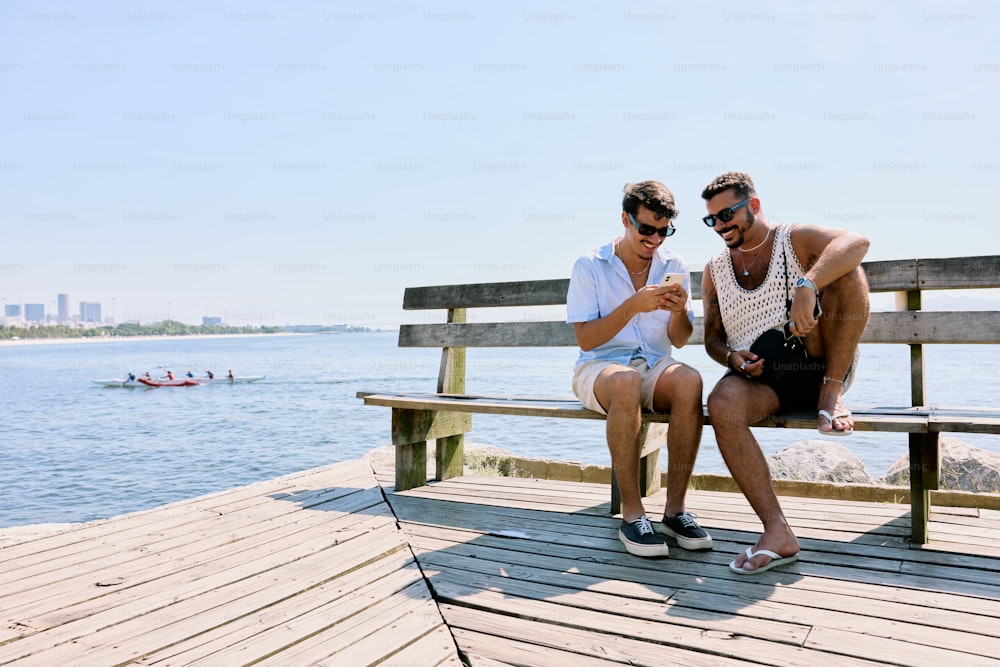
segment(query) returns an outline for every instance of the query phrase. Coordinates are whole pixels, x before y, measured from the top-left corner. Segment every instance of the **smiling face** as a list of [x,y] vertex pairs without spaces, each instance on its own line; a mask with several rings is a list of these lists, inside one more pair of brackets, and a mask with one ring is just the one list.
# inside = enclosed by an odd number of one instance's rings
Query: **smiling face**
[[[648,235],[640,234],[640,230],[632,223],[627,212],[622,211],[622,221],[625,231],[622,246],[629,249],[637,256],[643,260],[651,259],[659,246],[664,242],[666,238],[655,232]],[[643,231],[648,231],[648,228],[661,229],[671,226],[671,221],[665,217],[657,219],[656,215],[649,209],[640,204],[636,213],[632,216]]]
[[[756,215],[760,209],[760,201],[755,197],[744,197],[737,193],[735,189],[730,188],[723,191],[707,200],[706,205],[709,214],[715,217],[713,228],[731,250],[747,244],[751,245],[760,241],[759,237],[767,232],[763,225],[755,227]],[[728,217],[726,209],[734,209],[730,220],[724,222],[723,218]]]

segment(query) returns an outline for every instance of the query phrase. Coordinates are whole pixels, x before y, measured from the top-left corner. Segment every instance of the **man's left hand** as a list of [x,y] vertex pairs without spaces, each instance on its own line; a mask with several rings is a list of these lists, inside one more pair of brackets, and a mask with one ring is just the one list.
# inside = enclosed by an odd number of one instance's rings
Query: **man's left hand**
[[814,329],[818,323],[816,316],[818,294],[808,287],[803,287],[796,290],[792,304],[790,315],[789,328],[792,333],[798,336],[804,336]]

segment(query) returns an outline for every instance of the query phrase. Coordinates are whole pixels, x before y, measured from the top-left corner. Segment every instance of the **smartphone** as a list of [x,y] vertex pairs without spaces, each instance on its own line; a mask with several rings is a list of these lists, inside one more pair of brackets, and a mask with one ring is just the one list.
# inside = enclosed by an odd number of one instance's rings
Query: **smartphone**
[[682,285],[686,276],[684,273],[667,273],[661,281],[660,283],[660,287],[666,287],[674,285]]

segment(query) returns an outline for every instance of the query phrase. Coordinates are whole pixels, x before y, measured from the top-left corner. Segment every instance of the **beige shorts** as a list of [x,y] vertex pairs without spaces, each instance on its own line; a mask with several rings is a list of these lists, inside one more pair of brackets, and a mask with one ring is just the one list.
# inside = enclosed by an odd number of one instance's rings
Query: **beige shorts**
[[[599,374],[606,368],[616,366],[623,366],[620,363],[601,359],[597,359],[584,362],[575,367],[572,382],[572,389],[574,393],[585,407],[602,414],[606,414],[606,410],[598,401],[594,393],[594,384]],[[679,362],[668,355],[658,360],[651,369],[644,358],[635,358],[627,365],[638,371],[642,379],[641,392],[641,402],[644,409],[652,411],[654,391],[659,377],[666,368]]]

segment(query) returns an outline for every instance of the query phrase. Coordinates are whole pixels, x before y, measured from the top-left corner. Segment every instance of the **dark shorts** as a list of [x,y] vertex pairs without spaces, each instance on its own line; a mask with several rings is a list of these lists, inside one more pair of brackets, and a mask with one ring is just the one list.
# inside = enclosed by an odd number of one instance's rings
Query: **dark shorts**
[[[780,384],[774,385],[769,384],[778,396],[780,404],[779,412],[812,411],[817,409],[817,403],[826,368],[824,358],[811,358],[802,364],[801,368],[790,373]],[[731,369],[724,376],[746,377],[743,374]],[[762,380],[750,379],[755,382],[763,382]]]

